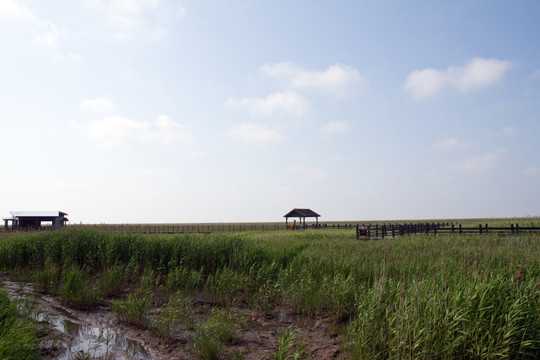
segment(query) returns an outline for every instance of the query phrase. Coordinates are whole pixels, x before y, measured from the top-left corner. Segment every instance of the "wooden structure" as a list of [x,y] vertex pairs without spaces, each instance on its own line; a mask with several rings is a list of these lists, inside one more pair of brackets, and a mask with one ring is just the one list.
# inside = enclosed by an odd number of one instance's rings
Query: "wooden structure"
[[10,213],[12,217],[3,218],[5,228],[9,230],[10,226],[12,230],[25,229],[37,229],[41,228],[43,222],[50,222],[53,228],[59,228],[65,225],[68,220],[65,216],[69,214],[59,211],[11,211]]
[[420,233],[431,234],[486,234],[490,233],[517,234],[533,232],[540,232],[540,227],[534,227],[519,226],[519,224],[512,224],[509,226],[488,226],[488,224],[468,227],[464,227],[460,223],[457,227],[453,224],[443,223],[413,223],[409,224],[370,225],[356,225],[356,236],[358,240],[383,239],[386,237],[393,237]]
[[[301,209],[295,208],[283,216],[286,218],[286,226],[289,227],[288,223],[288,219],[292,217],[293,218],[299,218],[299,226],[305,229],[306,225],[306,218],[310,218],[315,217],[316,219],[316,223],[318,226],[318,217],[320,217],[320,215],[310,209]],[[295,224],[291,226],[294,230],[295,225],[298,226],[298,225]]]

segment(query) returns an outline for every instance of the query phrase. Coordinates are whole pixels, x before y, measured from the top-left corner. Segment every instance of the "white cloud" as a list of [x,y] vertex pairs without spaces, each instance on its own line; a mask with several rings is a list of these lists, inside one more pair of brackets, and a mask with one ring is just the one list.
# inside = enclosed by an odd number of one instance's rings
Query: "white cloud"
[[55,62],[65,62],[73,64],[78,64],[82,62],[82,56],[79,54],[74,53],[70,53],[66,55],[56,54],[51,59]]
[[267,76],[274,77],[284,78],[289,82],[289,86],[295,89],[314,90],[330,93],[337,96],[343,96],[354,90],[364,89],[368,85],[368,80],[357,71],[354,67],[338,63],[330,66],[325,71],[312,71],[304,69],[291,62],[282,62],[273,64],[266,64],[261,67],[260,71]]
[[133,141],[144,143],[153,142],[170,144],[174,142],[188,140],[189,136],[186,131],[184,126],[172,120],[163,114],[153,122],[141,121],[137,121],[116,115],[112,115],[98,120],[91,121],[88,126],[88,132],[90,136],[98,141],[103,146],[113,146]]
[[321,127],[321,131],[328,134],[331,133],[335,133],[342,132],[346,131],[349,127],[348,123],[344,121],[334,121],[325,124]]
[[307,99],[297,93],[290,91],[286,91],[269,95],[265,98],[243,98],[239,99],[235,98],[229,98],[227,101],[227,106],[234,108],[246,108],[252,116],[283,115],[289,115],[297,117],[302,117],[308,114],[311,108],[311,107]]
[[154,123],[151,131],[146,134],[146,137],[142,137],[147,141],[163,142],[169,144],[176,142],[188,140],[189,137],[186,131],[185,126],[179,123],[174,121],[165,115],[161,115]]
[[458,141],[456,138],[447,138],[449,139],[445,139],[438,141],[435,145],[436,147],[442,149],[452,149],[457,147],[459,142]]
[[430,68],[422,70],[414,70],[407,78],[403,88],[412,93],[413,97],[418,98],[423,98],[438,95],[446,84],[447,80],[445,75],[443,72]]
[[278,63],[268,63],[261,66],[260,71],[264,74],[270,77],[284,77],[289,78],[294,77],[296,73],[304,71],[293,62],[280,62]]
[[487,153],[482,155],[465,158],[461,162],[452,164],[449,165],[449,169],[467,172],[481,173],[489,171],[493,169],[499,161],[502,155],[506,154],[507,151],[503,149],[500,149],[493,153]]
[[470,144],[466,142],[461,141],[455,138],[446,138],[448,139],[443,139],[435,143],[435,147],[439,149],[446,150],[452,150],[469,148]]
[[404,84],[404,88],[416,99],[420,99],[438,95],[445,88],[450,87],[462,93],[466,93],[476,89],[492,85],[500,81],[510,67],[510,62],[505,60],[476,58],[461,66],[451,66],[444,70],[438,70],[431,68],[413,71],[407,78]]
[[15,28],[17,32],[28,33],[32,39],[32,44],[50,47],[56,47],[64,30],[52,22],[42,19],[37,16],[27,7],[19,4],[12,0],[0,0],[0,22]]
[[161,2],[157,0],[113,0],[109,1],[101,0],[85,0],[84,2],[87,7],[97,12],[108,23],[111,28],[111,36],[117,40],[128,40],[138,36],[148,35],[149,38],[158,40],[163,38],[166,34],[166,29],[162,26],[155,24],[156,20],[163,20],[169,17],[182,18],[185,14],[185,9],[179,6],[173,7],[167,2]]
[[462,92],[467,92],[477,88],[488,86],[494,84],[499,81],[510,67],[510,62],[496,59],[490,59],[476,58],[461,67],[450,67],[447,71],[450,83],[458,90]]
[[504,127],[501,131],[501,134],[509,136],[512,136],[516,134],[517,133],[517,129],[515,127],[511,126],[506,126],[508,127]]
[[261,124],[255,123],[243,123],[229,130],[230,134],[239,141],[244,143],[251,144],[259,144],[263,145],[283,140],[286,137],[277,130]]
[[80,107],[91,112],[104,115],[108,115],[115,114],[118,110],[118,105],[112,101],[100,98],[96,98],[92,99],[85,99],[81,102]]

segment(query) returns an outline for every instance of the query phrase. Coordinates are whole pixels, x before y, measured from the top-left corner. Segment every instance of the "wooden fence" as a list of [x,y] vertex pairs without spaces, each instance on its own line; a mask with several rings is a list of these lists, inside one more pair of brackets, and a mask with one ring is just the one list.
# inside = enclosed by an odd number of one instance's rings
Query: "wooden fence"
[[[430,233],[434,234],[445,233],[454,233],[458,234],[471,233],[481,234],[488,233],[503,233],[516,234],[526,232],[540,232],[540,227],[523,227],[517,224],[506,227],[498,227],[485,225],[471,226],[464,226],[446,222],[442,223],[376,224],[342,223],[330,223],[308,224],[304,229],[356,229],[356,238],[365,240],[400,236],[419,233]],[[92,228],[104,231],[143,234],[173,234],[196,233],[231,232],[291,230],[283,223],[210,223],[208,224],[114,224],[66,225],[71,228]],[[49,231],[55,230],[50,225],[36,229],[19,229],[18,232]],[[0,232],[12,232],[13,230],[0,227]],[[296,230],[303,230],[297,226]]]
[[[71,227],[82,227],[93,228],[105,231],[116,232],[154,234],[172,234],[195,233],[233,232],[256,231],[267,231],[290,230],[290,226],[288,226],[284,223],[210,223],[208,224],[115,224],[76,225],[68,225]],[[308,224],[303,228],[298,225],[295,230],[316,229],[354,229],[357,224],[349,223],[342,223],[332,224],[324,223],[322,224]]]
[[373,226],[369,225],[366,226],[356,225],[356,236],[358,240],[363,239],[365,240],[399,236],[421,233],[431,233],[435,235],[439,233],[468,234],[474,233],[478,234],[499,233],[517,234],[527,232],[540,232],[540,227],[520,227],[519,224],[512,224],[508,227],[502,227],[488,226],[488,224],[482,225],[465,227],[460,224],[458,225],[443,223],[416,223],[412,224],[407,224],[377,225]]

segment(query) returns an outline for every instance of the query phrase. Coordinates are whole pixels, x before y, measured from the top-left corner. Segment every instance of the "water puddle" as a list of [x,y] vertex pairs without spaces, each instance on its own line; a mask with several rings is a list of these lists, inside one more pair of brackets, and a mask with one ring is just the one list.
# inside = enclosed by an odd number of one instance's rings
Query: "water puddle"
[[109,328],[104,329],[74,320],[58,317],[52,324],[56,330],[60,331],[68,337],[68,350],[57,358],[61,360],[68,360],[79,354],[86,354],[90,355],[94,358],[112,359],[133,359],[150,360],[154,359],[145,349],[142,345],[135,341],[127,338],[123,336],[116,331]]
[[67,308],[57,304],[56,300],[48,295],[36,296],[31,284],[13,282],[6,279],[1,279],[2,288],[6,289],[11,297],[24,301],[33,298],[37,303],[31,313],[35,321],[48,323],[51,328],[62,335],[56,341],[61,344],[63,349],[55,358],[62,360],[78,358],[122,359],[155,360],[141,342],[129,336],[113,326],[115,315],[103,306],[91,311],[80,311]]

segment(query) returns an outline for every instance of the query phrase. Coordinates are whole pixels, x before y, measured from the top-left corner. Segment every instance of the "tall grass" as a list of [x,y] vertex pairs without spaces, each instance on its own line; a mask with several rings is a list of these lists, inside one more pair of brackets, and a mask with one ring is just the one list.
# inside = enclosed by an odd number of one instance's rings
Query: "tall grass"
[[33,326],[29,321],[22,317],[17,307],[16,303],[9,299],[7,292],[0,290],[0,358],[17,360],[35,359],[40,356],[40,351],[38,346],[39,341]]
[[365,289],[364,295],[359,298],[358,316],[348,326],[348,349],[354,359],[389,359],[393,358],[406,359],[448,359],[463,358],[467,359],[536,358],[540,347],[540,327],[539,300],[540,294],[533,279],[516,281],[511,277],[500,274],[486,277],[476,276],[464,280],[460,275],[441,281],[433,278],[407,284],[383,277],[372,286]]
[[[116,304],[118,315],[143,326],[148,326],[147,313],[152,289],[163,286],[168,294],[185,293],[204,294],[218,304],[229,307],[239,303],[265,312],[280,306],[308,316],[328,315],[336,322],[345,324],[347,336],[345,347],[347,356],[358,359],[421,358],[534,358],[540,351],[540,238],[534,234],[507,236],[498,234],[480,235],[416,235],[371,242],[356,242],[354,230],[323,230],[229,233],[150,236],[106,233],[88,229],[66,229],[66,230],[0,239],[0,269],[7,271],[28,272],[44,291],[64,291],[74,288],[78,281],[94,282],[98,297],[121,296],[127,286],[145,295],[118,300]],[[39,275],[52,269],[51,275]]]

